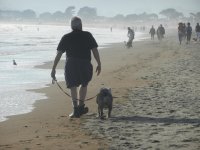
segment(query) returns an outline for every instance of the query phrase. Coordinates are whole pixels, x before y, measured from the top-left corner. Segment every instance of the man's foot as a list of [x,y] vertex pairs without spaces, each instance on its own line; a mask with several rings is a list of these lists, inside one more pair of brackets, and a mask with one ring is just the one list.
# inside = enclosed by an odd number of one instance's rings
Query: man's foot
[[75,107],[74,106],[73,111],[69,116],[71,118],[79,118],[80,116],[79,107]]
[[88,113],[89,110],[88,107],[85,107],[85,103],[84,105],[78,106],[79,110],[79,112],[80,116],[84,114]]

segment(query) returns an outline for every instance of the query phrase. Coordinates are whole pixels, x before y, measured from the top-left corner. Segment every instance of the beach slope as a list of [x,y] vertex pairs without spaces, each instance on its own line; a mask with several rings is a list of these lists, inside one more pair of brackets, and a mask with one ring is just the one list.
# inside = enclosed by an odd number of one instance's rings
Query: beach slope
[[[35,90],[35,92],[46,93],[48,99],[39,101],[35,103],[33,112],[27,114],[9,117],[9,120],[0,123],[0,149],[11,149],[16,150],[27,149],[46,149],[50,150],[61,149],[74,150],[81,149],[85,150],[106,149],[183,149],[200,149],[200,114],[199,110],[200,104],[200,75],[200,58],[199,43],[192,43],[189,45],[179,45],[174,35],[165,38],[162,42],[148,40],[135,42],[132,49],[126,49],[122,43],[112,44],[106,48],[100,50],[100,54],[102,63],[102,73],[98,77],[94,74],[93,78],[88,88],[88,98],[96,95],[101,87],[110,87],[115,98],[113,106],[112,117],[109,119],[101,120],[96,117],[97,113],[97,106],[94,99],[85,103],[90,108],[90,112],[79,119],[69,119],[68,115],[72,110],[70,98],[63,94],[56,85],[50,85],[46,88]],[[49,62],[39,68],[51,68],[53,62]],[[64,62],[61,60],[59,68],[63,68]],[[60,82],[61,86],[65,88],[65,82]],[[96,66],[95,61],[93,61],[94,68]]]

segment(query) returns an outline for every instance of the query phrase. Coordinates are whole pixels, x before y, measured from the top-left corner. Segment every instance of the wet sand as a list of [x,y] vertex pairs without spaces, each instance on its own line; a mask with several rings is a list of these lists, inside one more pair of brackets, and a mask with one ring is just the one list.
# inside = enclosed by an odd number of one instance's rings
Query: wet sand
[[[91,97],[97,94],[101,87],[110,87],[115,98],[113,106],[112,117],[108,119],[101,120],[97,117],[97,106],[94,99],[85,103],[90,108],[90,112],[79,119],[69,119],[68,114],[72,111],[70,98],[65,96],[55,85],[50,85],[46,88],[36,90],[36,92],[46,93],[48,99],[36,102],[34,111],[27,114],[17,116],[13,116],[7,121],[0,123],[0,149],[11,149],[15,150],[22,149],[61,149],[74,150],[81,149],[85,150],[104,149],[121,149],[125,150],[134,149],[172,149],[195,150],[200,149],[200,66],[200,43],[193,42],[189,45],[179,45],[177,39],[175,32],[174,35],[170,35],[161,42],[148,40],[133,43],[132,49],[126,49],[122,43],[112,44],[106,48],[100,50],[102,65],[102,73],[98,77],[94,74],[93,79],[89,85],[87,97]],[[53,62],[48,62],[40,68],[51,68]],[[59,62],[59,68],[63,68],[64,61]],[[65,88],[64,81],[60,83]],[[95,68],[95,61],[93,63]]]

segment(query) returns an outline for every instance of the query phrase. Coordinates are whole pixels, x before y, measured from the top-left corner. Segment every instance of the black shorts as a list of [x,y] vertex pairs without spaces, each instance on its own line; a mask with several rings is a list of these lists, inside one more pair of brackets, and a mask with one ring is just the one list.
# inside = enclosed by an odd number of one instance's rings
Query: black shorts
[[92,79],[93,73],[93,67],[90,61],[88,60],[81,59],[75,58],[67,58],[65,66],[65,79],[67,87],[67,88],[76,87],[80,86],[81,85],[84,87],[86,87],[91,79]]
[[188,33],[187,36],[187,41],[190,41],[191,39],[191,33]]

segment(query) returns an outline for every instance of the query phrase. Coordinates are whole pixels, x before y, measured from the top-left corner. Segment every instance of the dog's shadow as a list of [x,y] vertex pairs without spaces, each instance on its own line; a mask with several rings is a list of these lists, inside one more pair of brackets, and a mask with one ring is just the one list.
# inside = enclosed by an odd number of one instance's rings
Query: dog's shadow
[[135,116],[113,116],[110,118],[108,118],[114,122],[125,122],[129,121],[127,122],[143,123],[156,123],[173,124],[199,124],[200,127],[200,119],[196,119],[184,118],[177,118],[171,117],[161,118],[151,117]]
[[105,117],[103,118],[105,119],[100,119],[97,114],[98,113],[90,113],[92,114],[87,114],[87,116],[88,117],[84,116],[89,119],[93,118],[101,120],[109,120],[113,122],[127,122],[144,123],[155,123],[172,124],[199,124],[200,127],[200,119],[182,118],[168,117],[163,118],[155,117],[140,116],[134,115],[136,116],[114,116],[114,115],[109,118]]

